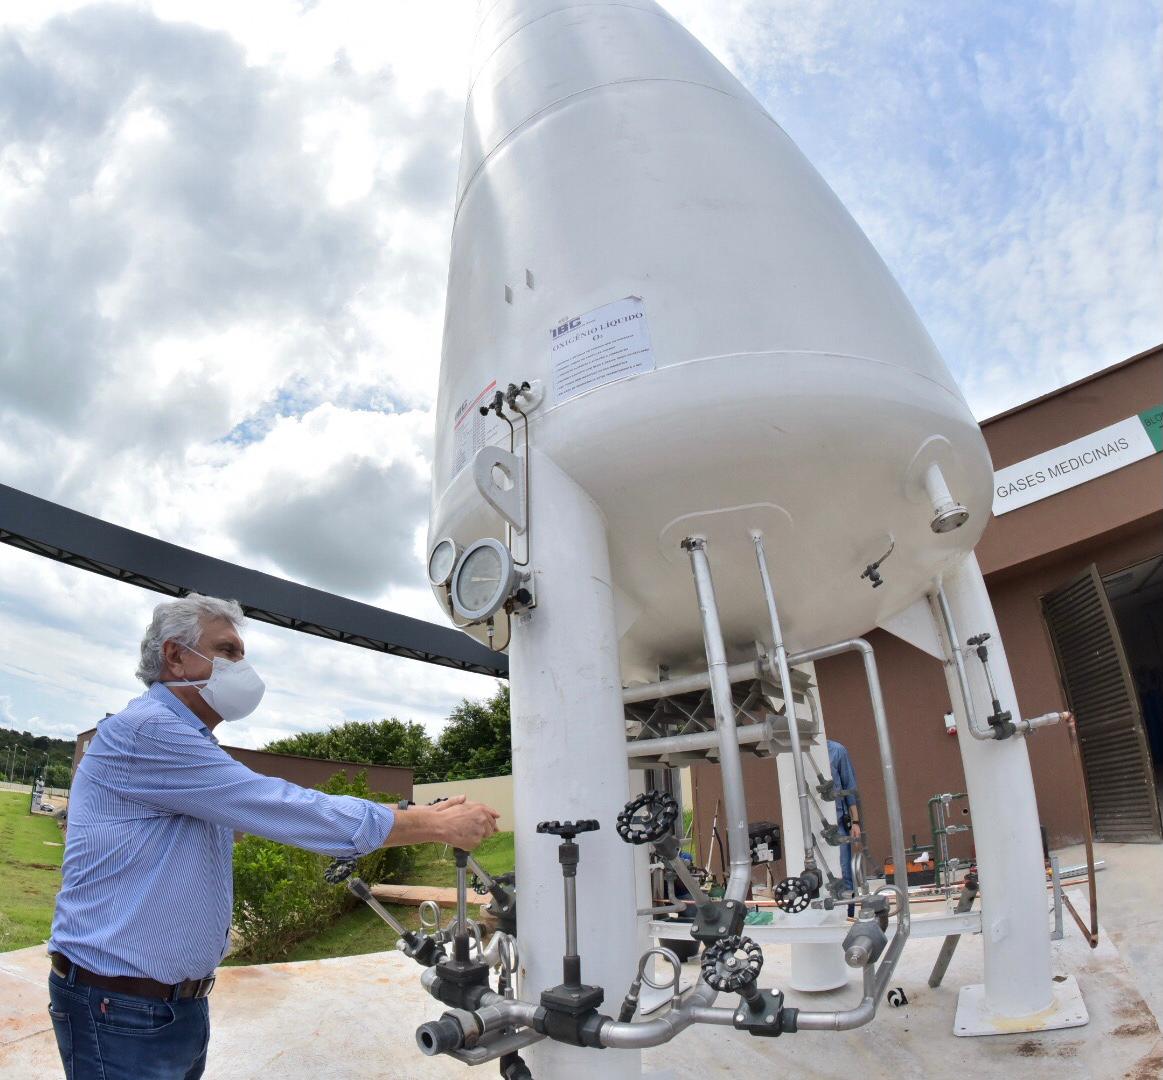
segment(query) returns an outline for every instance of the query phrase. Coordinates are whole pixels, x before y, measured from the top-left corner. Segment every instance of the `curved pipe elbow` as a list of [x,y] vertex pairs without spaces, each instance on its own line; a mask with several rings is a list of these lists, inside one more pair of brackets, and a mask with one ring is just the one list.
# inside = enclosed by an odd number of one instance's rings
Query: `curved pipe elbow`
[[[648,1021],[627,1021],[607,1020],[600,1029],[599,1039],[603,1047],[621,1049],[644,1049],[667,1043],[687,1027],[696,1022],[731,1022],[732,1010],[715,1010],[710,1008],[718,993],[701,979],[685,999],[664,1016]],[[718,1019],[719,1012],[725,1013],[726,1020]]]

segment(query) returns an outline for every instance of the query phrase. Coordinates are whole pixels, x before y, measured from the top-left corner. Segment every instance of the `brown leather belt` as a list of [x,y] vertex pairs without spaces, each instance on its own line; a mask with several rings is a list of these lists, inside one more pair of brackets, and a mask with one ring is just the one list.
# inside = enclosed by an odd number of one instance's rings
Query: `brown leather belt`
[[178,984],[165,984],[151,979],[126,976],[103,976],[89,971],[75,964],[61,953],[55,952],[49,954],[53,971],[66,980],[71,972],[75,972],[75,982],[85,985],[140,997],[154,998],[166,1001],[206,998],[215,984],[215,977],[211,976],[197,980],[187,980]]

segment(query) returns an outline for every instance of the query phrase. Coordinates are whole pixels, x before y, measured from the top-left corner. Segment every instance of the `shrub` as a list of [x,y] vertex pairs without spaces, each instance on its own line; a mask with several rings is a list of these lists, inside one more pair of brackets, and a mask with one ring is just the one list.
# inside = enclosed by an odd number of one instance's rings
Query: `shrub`
[[[332,858],[248,834],[235,844],[233,856],[234,890],[233,924],[236,955],[255,962],[270,962],[285,954],[291,945],[327,927],[337,916],[361,902],[344,887],[328,884],[322,874]],[[355,873],[369,883],[388,881],[408,868],[412,857],[411,848],[379,849],[358,859]],[[339,772],[319,788],[326,793],[352,795],[380,802],[396,801],[394,797],[369,792],[365,772],[349,780]]]

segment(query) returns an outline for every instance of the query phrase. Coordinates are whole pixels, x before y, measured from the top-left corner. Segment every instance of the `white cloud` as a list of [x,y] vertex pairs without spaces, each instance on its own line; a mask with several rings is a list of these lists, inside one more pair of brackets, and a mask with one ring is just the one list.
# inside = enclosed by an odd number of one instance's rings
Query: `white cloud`
[[[0,22],[0,480],[155,536],[430,620],[441,619],[422,577],[422,542],[453,191],[473,16],[458,0],[386,5],[353,0],[170,0],[110,5],[8,0]],[[1157,343],[1161,338],[1160,14],[1151,7],[1072,0],[1030,9],[996,2],[969,10],[894,0],[869,8],[826,0],[671,0],[665,6],[745,82],[831,183],[899,278],[981,417]],[[133,651],[156,596],[0,547],[0,694],[15,717],[39,716],[46,733],[68,733],[135,694]],[[489,694],[493,682],[256,626],[251,651],[273,688],[261,715],[226,736],[247,745],[293,730],[391,714],[435,724],[463,694]]]

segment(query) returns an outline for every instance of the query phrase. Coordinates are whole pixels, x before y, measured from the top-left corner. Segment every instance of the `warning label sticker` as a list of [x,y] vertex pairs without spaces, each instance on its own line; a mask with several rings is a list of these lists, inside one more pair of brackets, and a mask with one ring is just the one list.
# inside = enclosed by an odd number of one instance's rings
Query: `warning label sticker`
[[590,389],[654,369],[655,363],[643,301],[638,297],[627,297],[576,317],[564,320],[551,331],[551,362],[554,404],[559,404]]
[[493,411],[482,417],[480,407],[490,402],[497,388],[497,383],[494,379],[472,399],[463,401],[455,414],[454,429],[452,475],[456,475],[472,461],[478,451],[484,447],[500,442],[503,434],[507,437],[507,429]]

